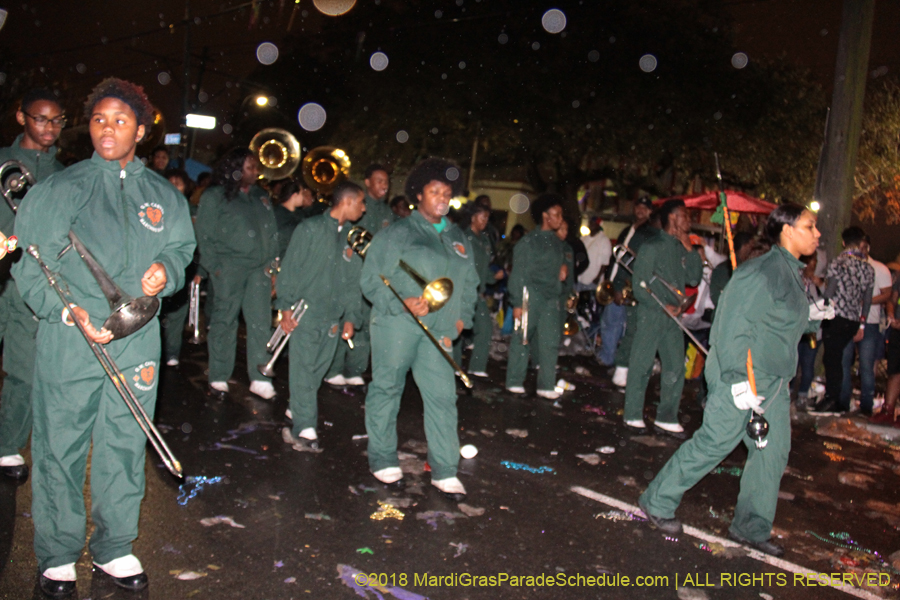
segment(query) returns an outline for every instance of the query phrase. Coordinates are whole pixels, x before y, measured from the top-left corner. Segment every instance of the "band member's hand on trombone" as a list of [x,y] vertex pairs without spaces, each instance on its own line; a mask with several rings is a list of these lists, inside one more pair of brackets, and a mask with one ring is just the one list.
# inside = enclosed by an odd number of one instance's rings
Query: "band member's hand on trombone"
[[163,290],[167,281],[167,276],[165,268],[163,264],[158,262],[152,264],[143,275],[141,282],[142,291],[147,296],[155,296]]
[[105,328],[96,329],[91,322],[89,314],[82,308],[71,303],[68,308],[63,310],[63,321],[66,325],[73,326],[75,325],[73,318],[82,324],[88,337],[95,343],[106,344],[113,340],[113,334]]
[[422,297],[411,297],[405,299],[403,302],[408,311],[415,316],[422,317],[429,313],[429,307],[427,301]]

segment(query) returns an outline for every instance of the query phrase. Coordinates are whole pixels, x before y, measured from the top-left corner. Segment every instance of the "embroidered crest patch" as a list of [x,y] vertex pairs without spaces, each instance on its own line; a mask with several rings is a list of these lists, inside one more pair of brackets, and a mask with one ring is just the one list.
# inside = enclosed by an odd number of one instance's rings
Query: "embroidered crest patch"
[[149,391],[153,389],[156,381],[157,363],[154,361],[147,361],[133,368],[133,383],[135,388],[144,391]]
[[458,242],[454,242],[452,246],[454,250],[460,257],[464,258],[468,258],[464,244]]
[[140,222],[143,226],[151,231],[158,233],[164,231],[164,212],[162,206],[156,203],[151,202],[140,205],[140,210],[138,214]]

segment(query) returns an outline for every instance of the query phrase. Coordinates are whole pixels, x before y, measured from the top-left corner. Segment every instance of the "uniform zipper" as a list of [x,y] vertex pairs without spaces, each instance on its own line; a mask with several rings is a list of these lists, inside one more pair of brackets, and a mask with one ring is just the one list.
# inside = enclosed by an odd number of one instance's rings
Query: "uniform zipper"
[[120,170],[119,178],[120,180],[120,194],[122,214],[122,220],[123,238],[125,249],[125,265],[130,265],[130,251],[127,209],[127,200],[124,188],[124,183],[127,173],[124,168]]

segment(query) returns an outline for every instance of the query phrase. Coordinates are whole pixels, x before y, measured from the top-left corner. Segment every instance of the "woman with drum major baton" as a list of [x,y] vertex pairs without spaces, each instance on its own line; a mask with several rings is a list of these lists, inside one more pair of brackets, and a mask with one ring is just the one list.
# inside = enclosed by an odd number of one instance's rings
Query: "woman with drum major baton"
[[88,98],[84,108],[95,152],[92,157],[48,178],[29,191],[17,215],[16,234],[24,247],[37,245],[48,268],[60,275],[76,305],[65,307],[34,259],[24,256],[12,271],[23,298],[39,318],[33,400],[32,475],[32,508],[41,590],[50,597],[63,598],[75,591],[76,564],[82,552],[87,531],[83,491],[89,450],[92,462],[90,471],[92,532],[89,547],[95,568],[112,578],[116,585],[131,590],[143,589],[149,583],[140,562],[132,553],[145,485],[145,434],[71,319],[79,319],[93,343],[103,344],[126,377],[125,381],[152,419],[156,402],[160,353],[159,319],[153,318],[141,329],[119,340],[105,328],[94,327],[110,314],[109,301],[76,249],[57,257],[69,243],[69,231],[75,232],[87,248],[127,295],[169,296],[182,287],[185,269],[192,259],[195,244],[186,202],[169,183],[135,159],[135,146],[152,123],[153,109],[141,87],[112,77],[101,82]]
[[271,334],[271,301],[273,282],[267,270],[279,253],[279,239],[274,211],[266,192],[257,184],[260,168],[258,159],[249,148],[236,148],[227,153],[217,165],[212,184],[202,195],[195,226],[200,253],[200,265],[208,272],[215,295],[207,340],[209,356],[209,387],[213,394],[223,396],[229,391],[228,380],[232,375],[235,362],[239,314],[243,313],[247,331],[247,366],[251,392],[265,399],[274,398],[275,391],[270,379],[258,373],[257,365],[267,362],[266,343]]
[[[680,534],[683,525],[673,516],[684,494],[733,451],[742,440],[747,447],[748,455],[741,478],[740,492],[729,532],[730,539],[774,556],[783,556],[784,548],[772,542],[771,535],[781,477],[787,464],[790,447],[790,406],[789,383],[796,373],[798,341],[805,332],[815,331],[821,319],[833,316],[833,312],[815,304],[809,306],[800,273],[804,266],[799,257],[815,253],[820,235],[813,212],[797,205],[788,204],[777,207],[769,216],[765,232],[767,238],[774,245],[770,251],[739,266],[722,293],[711,333],[711,345],[705,371],[709,392],[701,427],[669,460],[639,499],[639,504],[652,524],[667,534]],[[764,410],[769,429],[766,446],[760,449],[746,433],[746,426],[754,410]],[[757,395],[752,392],[748,364],[748,349],[752,354]]]
[[[411,369],[423,400],[425,431],[433,485],[452,499],[461,500],[467,492],[457,476],[459,448],[454,370],[411,316],[418,316],[448,353],[462,330],[472,326],[479,281],[468,242],[462,231],[446,218],[450,201],[462,185],[460,168],[444,159],[430,158],[416,165],[406,179],[407,198],[418,198],[418,209],[408,218],[398,221],[375,236],[366,254],[361,279],[362,292],[371,302],[372,381],[368,389],[365,418],[368,437],[368,463],[375,478],[385,484],[400,485],[403,477],[397,454],[397,418],[407,373]],[[453,295],[441,309],[430,313],[427,301],[422,296],[422,288],[399,266],[402,259],[429,282],[444,276],[453,281]],[[383,275],[404,299],[401,303],[382,280]]]

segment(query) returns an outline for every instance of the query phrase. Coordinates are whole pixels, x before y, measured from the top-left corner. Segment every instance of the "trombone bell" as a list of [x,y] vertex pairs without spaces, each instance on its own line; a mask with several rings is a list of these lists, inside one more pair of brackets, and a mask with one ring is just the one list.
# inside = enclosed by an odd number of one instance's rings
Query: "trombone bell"
[[266,128],[257,133],[251,140],[249,148],[257,156],[262,168],[262,176],[271,181],[285,178],[292,175],[300,163],[300,144],[296,137],[286,130],[278,128]]
[[429,313],[439,311],[450,299],[453,292],[453,282],[448,278],[444,277],[428,282],[417,272],[404,261],[400,260],[399,267],[412,277],[423,290],[422,297],[426,300],[429,309]]

